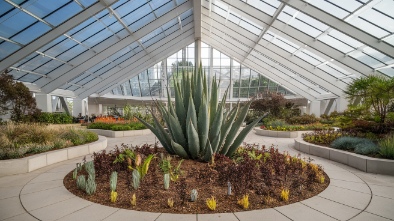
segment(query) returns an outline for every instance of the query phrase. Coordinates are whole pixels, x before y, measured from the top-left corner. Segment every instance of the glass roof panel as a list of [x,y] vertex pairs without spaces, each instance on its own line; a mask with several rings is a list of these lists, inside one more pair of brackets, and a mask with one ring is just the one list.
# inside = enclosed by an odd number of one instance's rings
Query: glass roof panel
[[36,55],[33,59],[29,60],[30,61],[22,65],[16,67],[26,70],[33,71],[37,68],[46,63],[52,60],[52,59],[38,55]]
[[[323,10],[341,19],[342,19],[348,15],[350,14],[349,11],[344,8],[342,8],[336,3],[341,3],[337,1],[337,2],[334,3],[334,1],[322,0],[314,0],[309,2],[311,4],[322,9]],[[345,1],[352,2],[352,3],[357,1],[350,0],[347,0]],[[349,3],[348,4],[349,6]]]
[[66,51],[58,56],[56,57],[64,61],[68,61],[72,59],[83,52],[87,50],[86,48],[79,44],[74,47]]
[[83,10],[76,2],[72,1],[72,2],[54,12],[50,15],[45,18],[44,20],[54,26],[57,26],[65,21],[78,13]]
[[163,5],[159,8],[155,10],[155,13],[157,17],[159,17],[163,15],[164,14],[165,14],[176,7],[175,3],[172,1],[167,2],[165,5]]
[[[49,49],[45,51],[45,53],[51,56],[55,57],[57,56],[64,51],[65,51],[73,47],[78,44],[76,42],[72,40],[67,38],[67,39],[62,41]],[[56,40],[55,40],[56,42],[58,41]]]
[[10,38],[24,29],[36,22],[38,21],[33,17],[23,12],[16,9],[13,9],[12,11],[0,17],[0,36],[7,38]]
[[0,60],[1,60],[11,54],[21,48],[17,45],[6,41],[2,41],[4,42],[0,43]]
[[[274,4],[270,4],[269,1],[253,0],[241,0],[252,6],[272,16],[275,12],[278,6],[279,1],[270,1],[276,3]],[[277,5],[276,7],[274,6]]]
[[0,17],[4,16],[2,15],[4,14],[13,8],[14,7],[10,4],[4,1],[0,1]]
[[381,72],[386,75],[390,77],[394,77],[394,68],[388,68],[379,70]]
[[370,47],[365,47],[363,50],[364,53],[367,54],[372,57],[382,62],[387,64],[391,64],[394,63],[394,59],[385,55],[378,51]]
[[60,62],[55,60],[52,60],[50,61],[44,65],[34,70],[35,72],[43,74],[46,74],[52,71],[62,65],[64,64]]
[[386,31],[373,24],[372,24],[364,19],[363,19],[359,17],[355,17],[357,18],[353,18],[348,21],[351,24],[379,38],[382,37],[390,33]]
[[149,23],[156,19],[155,15],[153,13],[149,13],[151,14],[146,15],[137,21],[130,25],[130,26],[133,31],[137,31],[138,30]]
[[45,0],[37,0],[33,1],[28,1],[21,6],[24,8],[35,15],[41,18],[42,18],[56,10],[60,8],[69,2],[69,0],[59,0],[51,2],[51,4],[47,4],[49,3]]
[[[145,4],[137,9],[131,13],[126,15],[127,16],[122,17],[122,20],[128,25],[133,23],[137,21],[153,11],[151,9],[149,5],[150,4]],[[128,11],[130,10],[128,9],[127,9]],[[134,29],[133,30],[134,32]]]
[[18,79],[19,81],[28,82],[32,83],[33,82],[40,78],[41,78],[41,76],[30,74],[26,74],[26,75]]
[[139,12],[141,9],[140,7],[143,6],[142,9],[148,7],[150,6],[146,5],[147,1],[145,0],[135,0],[133,1],[128,1],[124,4],[120,5],[121,6],[114,5],[114,7],[117,13],[123,18],[123,16],[128,15],[129,17],[131,13],[132,15],[137,8]]
[[347,53],[353,50],[354,50],[354,48],[343,42],[335,38],[330,35],[325,35],[321,36],[317,39],[332,47],[335,49],[342,51],[343,53]]
[[79,1],[83,6],[87,7],[91,5],[96,2],[98,1],[96,0],[79,0]]
[[383,66],[383,64],[377,60],[360,51],[355,51],[348,55],[356,59],[369,66],[373,68],[377,68]]
[[25,29],[21,32],[13,37],[11,39],[22,44],[27,44],[29,43],[38,37],[50,30],[50,27],[45,24],[41,23],[35,23],[35,24],[26,29]]

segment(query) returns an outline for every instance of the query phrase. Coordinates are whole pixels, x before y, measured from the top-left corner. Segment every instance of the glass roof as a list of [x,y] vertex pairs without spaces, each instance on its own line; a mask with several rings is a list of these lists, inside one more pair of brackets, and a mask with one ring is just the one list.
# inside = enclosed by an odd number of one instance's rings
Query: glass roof
[[[202,54],[210,53],[211,47],[218,50],[212,50],[212,67],[210,58],[201,58],[204,67],[211,76],[219,76],[224,87],[232,85],[231,97],[248,97],[261,91],[260,87],[265,84],[260,78],[270,79],[266,89],[274,88],[278,91],[286,91],[285,88],[309,99],[318,99],[329,94],[335,97],[342,96],[342,90],[355,78],[372,74],[380,74],[390,77],[394,77],[394,0],[314,0],[302,1],[291,0],[284,2],[277,0],[203,0],[201,9],[194,7],[192,0],[110,0],[106,1],[90,0],[60,0],[49,3],[44,0],[1,0],[0,5],[0,65],[7,66],[16,80],[35,84],[44,91],[50,92],[57,88],[73,91],[78,95],[93,91],[92,87],[103,93],[113,89],[112,93],[144,97],[161,96],[164,78],[158,75],[165,61],[168,66],[166,71],[170,76],[173,71],[168,69],[175,62],[177,70],[190,62],[194,65],[194,48],[187,46],[183,54],[170,55],[186,46],[186,41],[201,35],[202,40],[210,45],[201,49]],[[353,27],[362,31],[355,36],[339,27]],[[201,33],[197,33],[200,23],[196,27],[194,19],[196,12],[201,14]],[[53,34],[52,29],[67,27],[62,34]],[[157,54],[160,48],[169,46],[178,47]],[[24,56],[11,59],[12,55],[23,52]],[[111,76],[119,76],[119,84],[115,84]],[[78,21],[76,16],[87,15],[85,20]],[[319,12],[323,17],[313,15],[313,10]],[[38,47],[33,46],[44,40],[49,39]],[[305,7],[297,7],[300,1],[305,3]],[[179,57],[187,57],[180,64]],[[382,50],[381,44],[388,46]],[[271,82],[275,82],[276,86],[270,86]]]

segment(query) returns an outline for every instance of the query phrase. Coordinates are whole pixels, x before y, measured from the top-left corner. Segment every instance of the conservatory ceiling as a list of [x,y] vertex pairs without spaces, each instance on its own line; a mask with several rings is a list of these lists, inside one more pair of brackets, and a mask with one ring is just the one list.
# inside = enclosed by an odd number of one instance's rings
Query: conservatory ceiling
[[259,73],[296,94],[311,100],[331,99],[343,96],[342,90],[353,80],[362,76],[374,74],[394,77],[394,1],[390,0],[244,0],[118,0],[60,0],[48,2],[47,0],[0,0],[0,70],[8,69],[15,79],[24,82],[32,83],[44,93],[51,93],[56,90],[65,89],[82,98],[95,94],[104,95],[121,84],[199,39],[245,66]]

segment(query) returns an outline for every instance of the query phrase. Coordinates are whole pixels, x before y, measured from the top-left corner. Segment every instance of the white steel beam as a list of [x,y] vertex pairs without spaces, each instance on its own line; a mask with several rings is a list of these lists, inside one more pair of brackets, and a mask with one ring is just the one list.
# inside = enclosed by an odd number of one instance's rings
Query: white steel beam
[[80,98],[84,98],[94,93],[104,94],[102,90],[105,90],[105,93],[112,89],[114,85],[125,80],[134,74],[139,74],[138,70],[143,70],[148,68],[172,53],[174,53],[180,49],[179,42],[187,41],[188,44],[194,42],[194,39],[190,39],[190,35],[194,34],[193,24],[189,24],[183,27],[185,31],[182,35],[177,32],[173,33],[156,43],[151,46],[153,50],[149,53],[159,54],[162,56],[156,56],[157,60],[153,60],[147,56],[140,52],[123,62],[129,64],[122,69],[118,70],[112,69],[103,75],[104,80],[102,81],[95,79],[85,85],[86,90],[77,90],[76,92]]
[[285,5],[286,4],[281,3],[278,8],[275,12],[270,22],[269,23],[260,34],[256,41],[255,42],[254,46],[251,47],[248,52],[246,56],[245,56],[243,61],[247,60],[246,59],[253,50],[263,37],[268,30],[269,29],[270,29],[273,24],[277,19],[277,18],[282,11]]
[[[50,81],[43,79],[38,80],[36,83],[46,91],[51,91],[62,86],[65,82],[69,81],[98,63],[102,61],[113,54],[126,47],[133,43],[133,39],[127,37],[120,40],[115,36],[112,36],[93,48],[99,52],[94,55],[88,51],[79,55],[71,60],[75,66],[74,68],[63,66],[48,74],[54,80]],[[190,1],[189,1],[179,6],[175,9],[165,14],[155,21],[150,23],[132,34],[138,39],[153,31],[166,23],[176,17],[178,13],[182,13],[190,9],[192,5]]]
[[[307,45],[309,46],[308,50],[310,50],[317,55],[324,58],[328,60],[332,58],[334,59],[334,63],[340,67],[350,72],[356,71],[365,75],[376,74],[372,68],[351,57],[345,57],[343,53],[340,51],[327,45],[327,44],[317,41],[313,38],[295,28],[294,28],[279,20],[276,20],[273,24],[271,29],[269,30],[275,33],[298,45]],[[269,22],[272,17],[247,4],[241,1],[222,0],[231,6],[244,10],[237,12],[256,23],[264,25],[264,24]]]
[[[277,83],[282,85],[286,88],[288,88],[298,94],[310,100],[315,100],[316,98],[308,92],[305,87],[302,91],[301,87],[295,85],[288,81],[288,79],[284,78],[283,73],[281,74],[278,70],[271,66],[262,64],[263,63],[258,61],[256,62],[252,61],[248,58],[244,63],[244,65],[257,71],[264,74],[264,76],[272,80]],[[207,33],[203,30],[203,36],[207,43],[213,47],[229,56],[233,57],[239,61],[244,57],[235,51],[239,51],[235,48],[226,46],[228,45],[223,45],[221,40],[216,40],[215,37],[209,37]]]
[[[346,84],[337,82],[333,85],[330,83],[336,80],[336,78],[330,75],[319,69],[315,69],[312,65],[295,56],[293,56],[288,52],[272,44],[268,45],[266,41],[267,40],[263,40],[263,45],[267,44],[265,49],[259,44],[254,47],[258,51],[265,53],[267,52],[269,57],[273,56],[278,60],[284,65],[295,71],[306,78],[310,79],[315,82],[319,82],[323,87],[328,89],[336,94],[340,94],[340,91],[346,87]],[[239,42],[247,42],[247,39],[241,35],[228,29],[228,28],[219,23],[215,22],[214,25],[214,34],[219,35],[220,37],[220,32],[226,32],[229,34],[225,36],[226,40],[235,45],[241,46]],[[281,52],[282,57],[277,55],[276,53],[271,53],[270,51],[266,51],[266,47],[272,51],[276,51]],[[202,27],[208,28],[204,23]],[[246,48],[240,47],[246,50]],[[239,55],[241,53],[238,51]]]
[[339,31],[346,34],[363,43],[387,55],[387,56],[394,57],[394,53],[393,46],[385,42],[381,41],[377,38],[371,35],[336,17],[326,12],[311,5],[307,4],[307,2],[300,0],[279,0],[291,7],[304,13],[309,15],[314,18]]
[[203,0],[192,0],[193,2],[193,10],[194,22],[194,26],[195,40],[201,40],[201,14],[202,6],[201,1]]
[[[60,25],[56,27],[44,34],[40,37],[30,43],[19,50],[3,59],[0,63],[0,71],[3,71],[12,65],[18,62],[47,44],[48,43],[54,40],[76,26],[88,19],[92,16],[105,9],[105,6],[100,3],[101,2],[96,2],[88,8],[69,19]],[[116,2],[118,0],[106,0],[107,4],[110,5]]]
[[26,70],[19,68],[18,68],[11,66],[10,69],[12,69],[18,72],[24,72],[26,73],[35,75],[40,76],[46,78],[47,78],[49,77],[43,74],[37,73],[32,71]]

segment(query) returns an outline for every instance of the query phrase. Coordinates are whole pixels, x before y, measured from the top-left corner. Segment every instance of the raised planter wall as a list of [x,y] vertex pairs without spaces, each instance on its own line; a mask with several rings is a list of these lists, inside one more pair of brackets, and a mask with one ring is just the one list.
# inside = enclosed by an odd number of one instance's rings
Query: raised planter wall
[[51,151],[26,157],[25,158],[5,160],[0,160],[0,177],[3,176],[18,174],[31,172],[40,168],[63,161],[70,159],[87,155],[105,149],[107,146],[107,138],[99,135],[99,140],[88,144],[66,148],[59,150]]
[[374,158],[345,151],[340,150],[309,143],[301,139],[295,139],[295,149],[302,152],[312,155],[320,157],[344,164],[368,173],[372,173],[390,175],[394,175],[394,160]]
[[272,137],[289,138],[294,138],[298,137],[298,131],[280,131],[266,130],[256,127],[255,130],[257,135]]
[[96,133],[99,135],[100,135],[113,138],[126,137],[137,136],[142,135],[146,135],[152,133],[149,129],[139,130],[118,131],[105,130],[99,129],[88,129],[88,130]]

